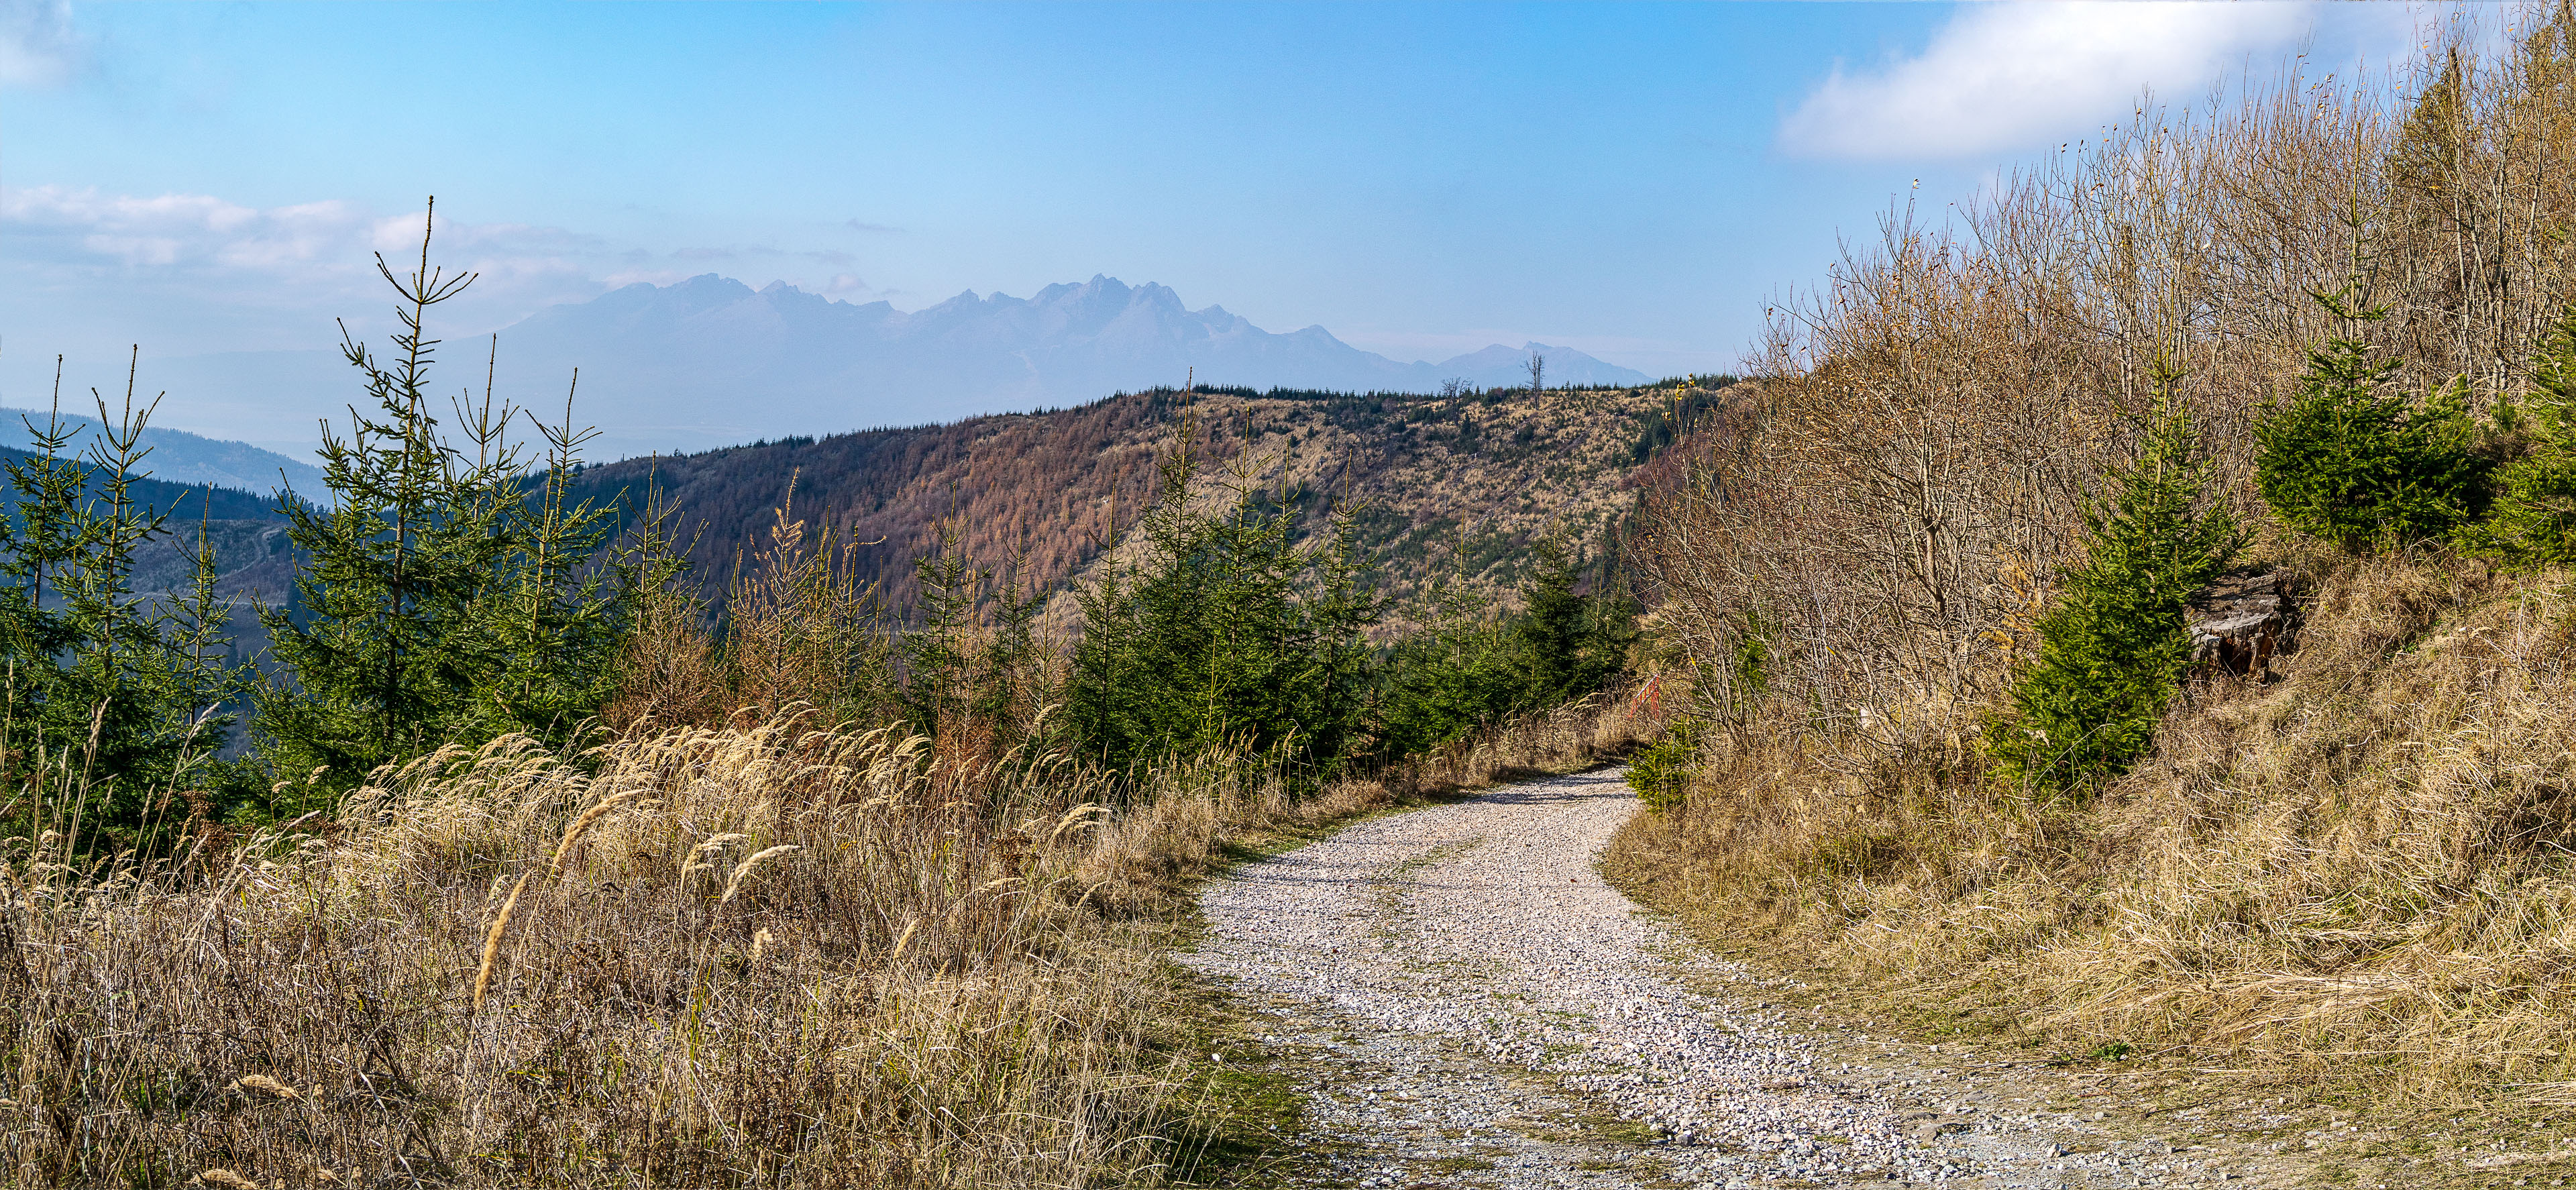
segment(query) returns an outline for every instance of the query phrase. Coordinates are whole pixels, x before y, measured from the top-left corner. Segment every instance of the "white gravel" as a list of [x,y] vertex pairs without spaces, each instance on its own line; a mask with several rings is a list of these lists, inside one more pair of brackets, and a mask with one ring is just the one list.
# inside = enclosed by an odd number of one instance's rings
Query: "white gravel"
[[2010,1097],[1942,1069],[1824,1069],[1821,1039],[1788,1026],[1765,1004],[1693,993],[1682,984],[1693,971],[1743,975],[1642,913],[1595,870],[1601,848],[1636,805],[1615,769],[1503,788],[1480,799],[1375,819],[1211,885],[1201,898],[1209,935],[1183,962],[1227,981],[1257,1011],[1273,1052],[1300,1055],[1308,1140],[1319,1156],[1293,1180],[1322,1185],[1660,1186],[1933,1182],[2026,1186],[2153,1185],[2225,1175],[2125,1141],[2065,1149],[2075,1115],[1989,1105]]

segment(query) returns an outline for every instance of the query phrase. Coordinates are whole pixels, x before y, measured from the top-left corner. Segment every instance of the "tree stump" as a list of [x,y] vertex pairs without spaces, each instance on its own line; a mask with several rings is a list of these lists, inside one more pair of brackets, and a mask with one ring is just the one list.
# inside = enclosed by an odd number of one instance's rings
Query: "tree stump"
[[2286,573],[2241,571],[2226,574],[2192,598],[2186,618],[2192,646],[2191,667],[2195,673],[2214,676],[2218,671],[2266,682],[2272,678],[2272,661],[2291,646],[2296,627],[2295,579]]

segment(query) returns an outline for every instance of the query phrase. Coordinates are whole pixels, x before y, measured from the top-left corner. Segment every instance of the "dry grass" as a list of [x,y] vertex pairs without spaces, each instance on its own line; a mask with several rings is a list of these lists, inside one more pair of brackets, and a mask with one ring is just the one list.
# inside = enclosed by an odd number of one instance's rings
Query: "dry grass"
[[792,715],[746,731],[681,731],[612,743],[577,767],[514,737],[472,753],[449,749],[357,793],[329,836],[262,835],[202,870],[125,872],[102,886],[12,867],[10,994],[0,1008],[9,1096],[0,1117],[15,1185],[171,1184],[216,1168],[263,1185],[313,1183],[319,1168],[348,1183],[1043,1186],[1156,1181],[1175,1078],[1147,1025],[1166,1005],[1148,953],[1119,945],[1063,888],[1084,858],[1090,812],[1037,785],[933,802],[912,740],[811,730]]
[[614,740],[572,763],[518,737],[427,758],[358,791],[322,834],[264,832],[197,863],[78,878],[22,839],[9,865],[0,976],[0,1149],[12,1185],[1011,1186],[1156,1185],[1199,1157],[1214,1112],[1182,1040],[1191,1010],[1158,950],[1168,932],[1124,924],[1180,903],[1188,881],[1233,855],[1419,794],[1536,768],[1579,766],[1636,734],[1625,702],[1514,723],[1385,782],[1346,782],[1299,801],[1257,769],[1223,756],[1154,773],[1138,788],[1060,769],[970,783],[938,777],[919,739],[815,729],[799,713],[734,730],[683,729]]
[[2273,686],[2204,686],[2169,719],[2154,758],[2088,804],[2036,804],[1979,782],[1969,757],[1935,740],[1855,774],[1787,749],[1720,742],[1712,768],[1685,811],[1632,823],[1613,849],[1619,876],[1711,932],[1831,968],[1938,1021],[1983,1009],[2058,1052],[2081,1053],[2107,1041],[2175,1048],[2251,1072],[2360,1081],[2399,1098],[2432,1102],[2508,1089],[2523,1100],[2565,1100],[2576,1086],[2576,726],[2576,606],[2563,575],[2500,579],[2444,558],[2339,563],[2322,578],[2302,647]]

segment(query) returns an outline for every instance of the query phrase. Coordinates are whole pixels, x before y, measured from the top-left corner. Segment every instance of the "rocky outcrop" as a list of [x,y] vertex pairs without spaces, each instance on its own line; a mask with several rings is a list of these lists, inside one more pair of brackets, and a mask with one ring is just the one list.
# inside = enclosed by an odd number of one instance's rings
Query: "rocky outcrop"
[[2223,672],[2265,681],[2273,677],[2273,660],[2292,646],[2297,624],[2294,577],[2282,572],[2239,571],[2224,576],[2193,598],[2186,621],[2192,644],[2191,662],[2194,673],[2212,675]]

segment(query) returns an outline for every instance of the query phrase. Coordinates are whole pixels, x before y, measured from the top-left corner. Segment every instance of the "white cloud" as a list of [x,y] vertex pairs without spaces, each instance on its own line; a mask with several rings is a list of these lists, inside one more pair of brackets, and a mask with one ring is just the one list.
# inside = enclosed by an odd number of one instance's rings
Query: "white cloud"
[[2313,13],[2306,3],[2174,3],[2157,0],[2112,0],[2101,2],[1979,4],[1961,9],[1924,52],[1871,73],[1836,71],[1785,118],[1779,133],[1782,149],[1798,156],[1847,159],[1951,159],[2025,148],[2060,134],[2125,115],[2143,87],[2176,96],[2206,84],[2237,66],[2248,52],[2287,46],[2308,31]]
[[[378,330],[391,296],[375,269],[377,251],[400,273],[417,259],[422,212],[383,216],[343,199],[255,208],[204,194],[137,196],[49,185],[0,188],[0,265],[16,282],[0,295],[0,327],[19,342],[76,344],[101,336],[146,340],[161,352],[310,345],[336,336],[333,319],[344,315],[362,334]],[[433,248],[433,263],[481,275],[445,321],[451,327],[498,326],[552,302],[583,300],[601,291],[599,263],[608,250],[596,237],[519,224],[471,224],[442,217]]]
[[0,0],[0,87],[45,87],[59,84],[69,78],[83,56],[83,42],[72,26],[69,0]]
[[[423,212],[377,217],[351,201],[329,200],[259,209],[204,195],[172,194],[148,197],[100,193],[96,188],[0,187],[0,229],[8,240],[7,257],[22,263],[76,268],[115,264],[130,269],[235,270],[303,281],[373,276],[373,253],[384,252],[398,266],[404,253],[418,248]],[[554,229],[514,224],[473,225],[440,220],[433,253],[476,271],[519,273],[538,263],[582,254],[598,247],[594,239]]]

